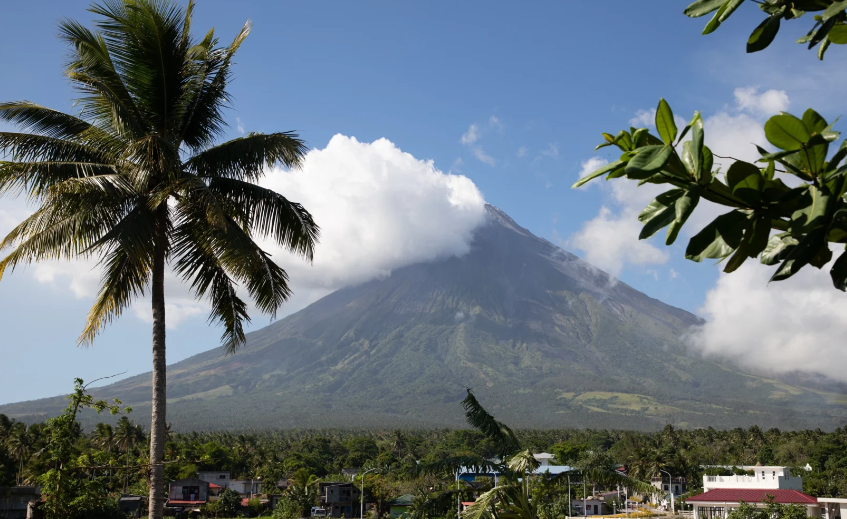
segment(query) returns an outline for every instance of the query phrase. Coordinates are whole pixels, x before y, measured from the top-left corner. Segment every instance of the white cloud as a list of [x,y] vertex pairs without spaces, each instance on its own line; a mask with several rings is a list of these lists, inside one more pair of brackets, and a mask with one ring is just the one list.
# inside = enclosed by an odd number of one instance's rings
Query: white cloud
[[269,173],[262,184],[307,207],[321,228],[321,241],[315,253],[314,265],[309,265],[278,249],[269,247],[276,260],[286,267],[296,290],[330,290],[387,276],[395,269],[415,263],[467,253],[474,229],[484,220],[484,198],[471,180],[463,176],[443,173],[430,161],[420,160],[402,151],[385,138],[371,143],[360,143],[354,138],[336,135],[325,148],[309,151],[301,170],[289,171],[277,169]]
[[242,135],[246,134],[245,133],[245,128],[243,122],[239,119],[241,118],[236,118],[237,126],[237,131]]
[[[608,164],[608,160],[600,157],[595,156],[581,162],[581,168],[578,176],[581,178],[595,171],[604,165]],[[583,186],[583,187],[587,187],[591,185],[590,183]]]
[[[181,323],[190,318],[207,314],[209,310],[208,306],[202,302],[191,299],[179,298],[174,298],[165,304],[166,325],[168,329],[176,329]],[[139,301],[134,307],[134,312],[137,318],[147,323],[152,323],[153,321],[151,306],[147,301]]]
[[584,223],[581,229],[570,238],[569,245],[585,252],[583,259],[615,276],[621,272],[626,264],[641,265],[662,264],[668,261],[669,257],[668,253],[638,238],[641,226],[636,217],[637,213],[626,210],[619,215],[613,214],[611,210],[604,206],[596,217]]
[[482,148],[478,147],[474,147],[472,150],[473,155],[480,161],[489,165],[493,167],[496,163],[495,159],[486,153]]
[[847,300],[843,293],[833,288],[828,275],[829,265],[820,270],[808,266],[788,280],[767,284],[775,268],[762,265],[755,259],[751,259],[735,272],[729,275],[721,274],[716,286],[708,292],[701,312],[709,318],[708,322],[687,337],[688,343],[704,353],[732,358],[753,371],[782,373],[801,370],[819,372],[842,381],[847,381],[847,350],[842,346],[847,332]]
[[479,138],[479,128],[477,124],[470,124],[468,131],[464,133],[461,137],[460,142],[465,145],[469,145],[475,143]]
[[559,146],[554,143],[548,143],[548,148],[539,152],[543,155],[550,158],[559,158]]
[[517,151],[517,156],[519,157],[523,157],[526,155],[527,151],[527,150],[526,146],[521,146]]
[[734,94],[739,109],[747,110],[758,115],[771,116],[787,110],[790,104],[788,94],[783,90],[777,90],[771,89],[761,94],[758,93],[758,87],[740,87],[735,89]]
[[679,278],[679,274],[675,269],[671,268],[669,271],[669,278],[672,280]]
[[505,127],[498,117],[492,115],[489,119],[489,127],[496,130],[496,131],[501,132],[503,131]]
[[645,127],[649,128],[655,126],[655,117],[657,110],[653,108],[649,110],[641,109],[637,111],[635,115],[629,122],[630,125],[637,128],[640,127]]

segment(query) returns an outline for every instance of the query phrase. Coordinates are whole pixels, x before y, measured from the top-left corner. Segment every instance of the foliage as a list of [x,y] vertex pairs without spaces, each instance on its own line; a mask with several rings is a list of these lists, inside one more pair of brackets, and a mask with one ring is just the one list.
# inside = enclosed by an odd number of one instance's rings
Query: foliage
[[259,498],[248,499],[248,506],[249,512],[251,517],[257,517],[263,514],[265,508],[263,504]]
[[773,497],[769,495],[763,502],[764,507],[758,507],[742,501],[738,507],[729,512],[727,519],[806,519],[807,513],[805,506],[797,504],[782,504],[774,502]]
[[278,501],[276,506],[273,511],[273,519],[298,519],[302,517],[301,512],[302,510],[300,504],[296,499],[289,495],[283,495]]
[[[88,393],[82,379],[76,378],[74,390],[68,398],[70,402],[63,415],[47,420],[46,427],[49,438],[46,445],[43,458],[46,471],[37,478],[45,501],[44,510],[47,519],[81,518],[96,515],[108,516],[111,509],[106,491],[99,481],[80,477],[78,470],[89,464],[91,460],[89,456],[82,455],[78,446],[81,430],[76,418],[81,409],[91,408],[99,413],[107,409],[112,415],[120,413],[120,401],[110,404],[103,400],[96,400]],[[126,407],[125,412],[132,411]]]
[[[644,225],[639,238],[646,240],[667,226],[666,245],[672,244],[701,199],[730,208],[729,212],[719,216],[690,239],[685,258],[698,262],[708,258],[726,260],[724,272],[734,272],[749,258],[759,257],[762,264],[777,267],[770,281],[786,280],[808,265],[821,269],[832,259],[830,244],[847,244],[847,165],[839,166],[847,154],[847,139],[828,161],[829,144],[839,136],[821,115],[809,108],[801,118],[785,113],[771,117],[765,124],[765,137],[779,151],[771,153],[758,145],[760,166],[735,159],[721,179],[714,165],[714,154],[705,144],[702,118],[697,112],[681,132],[677,129],[670,106],[663,98],[659,103],[655,119],[659,137],[654,136],[645,128],[623,130],[615,136],[603,133],[605,141],[598,148],[615,145],[623,152],[618,160],[586,176],[573,185],[577,187],[597,177],[606,176],[607,180],[624,177],[645,184],[665,184],[672,188],[656,197],[638,216]],[[833,285],[842,291],[847,289],[847,252],[843,252],[830,268]],[[691,141],[681,141],[691,131]],[[789,176],[784,182],[777,174]],[[780,232],[771,237],[772,229]]]
[[235,517],[240,509],[242,499],[239,493],[227,487],[219,496],[217,503],[217,509],[216,511],[219,517]]
[[[781,21],[798,19],[807,12],[821,13],[814,16],[815,23],[811,30],[796,42],[802,44],[808,44],[809,50],[818,45],[818,55],[821,60],[830,44],[847,44],[847,3],[842,0],[769,0],[765,2],[756,2],[767,16],[753,31],[747,42],[747,52],[756,52],[767,48],[775,38],[780,28]],[[687,7],[684,12],[689,17],[699,17],[716,12],[703,30],[703,35],[712,33],[737,10],[745,0],[696,0]]]

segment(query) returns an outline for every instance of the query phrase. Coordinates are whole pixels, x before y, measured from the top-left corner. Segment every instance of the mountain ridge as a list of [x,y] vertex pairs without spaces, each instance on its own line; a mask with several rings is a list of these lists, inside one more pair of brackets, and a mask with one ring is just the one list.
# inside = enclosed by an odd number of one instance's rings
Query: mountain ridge
[[[486,222],[476,232],[469,253],[396,269],[388,277],[337,290],[305,308],[249,335],[246,347],[225,358],[218,347],[168,366],[169,419],[179,429],[306,427],[463,427],[460,402],[466,387],[472,387],[501,418],[520,427],[578,426],[653,429],[670,422],[682,427],[767,425],[787,428],[840,426],[845,404],[843,393],[787,384],[782,380],[745,373],[728,363],[703,358],[685,347],[680,338],[689,328],[703,323],[703,319],[650,297],[528,231],[499,209],[486,205]],[[117,397],[143,413],[149,412],[150,374],[141,374],[95,390],[97,397]],[[15,416],[55,414],[57,398],[0,406],[0,412]]]

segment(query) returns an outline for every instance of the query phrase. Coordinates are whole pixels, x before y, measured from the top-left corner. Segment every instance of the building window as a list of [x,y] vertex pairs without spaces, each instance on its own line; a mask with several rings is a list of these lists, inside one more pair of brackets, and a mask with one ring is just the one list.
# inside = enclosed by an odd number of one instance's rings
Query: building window
[[698,507],[699,515],[699,519],[722,519],[724,516],[724,507]]
[[669,486],[668,485],[664,485],[664,490],[667,491],[669,490]]
[[219,474],[219,479],[226,479],[226,475],[225,474],[221,474],[220,476]]

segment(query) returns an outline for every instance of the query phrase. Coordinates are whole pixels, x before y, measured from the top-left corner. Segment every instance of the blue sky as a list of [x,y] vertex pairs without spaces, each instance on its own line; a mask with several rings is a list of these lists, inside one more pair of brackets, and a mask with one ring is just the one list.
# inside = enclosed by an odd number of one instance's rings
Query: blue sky
[[[486,198],[533,232],[584,257],[591,252],[576,247],[590,242],[585,230],[590,223],[615,227],[640,200],[604,187],[570,190],[604,131],[615,133],[664,96],[686,120],[696,108],[712,119],[713,131],[728,138],[727,147],[752,146],[729,130],[746,131],[765,120],[767,110],[781,106],[797,113],[814,104],[828,119],[845,112],[843,89],[845,53],[834,47],[823,64],[793,40],[807,30],[811,20],[785,24],[776,44],[760,54],[745,55],[744,41],[763,15],[750,2],[710,37],[699,35],[706,19],[690,20],[681,14],[685,2],[670,0],[591,2],[535,2],[529,5],[506,2],[273,2],[201,0],[193,24],[198,32],[213,26],[226,43],[248,18],[255,28],[238,55],[232,91],[235,100],[229,137],[239,136],[239,127],[248,131],[297,130],[313,148],[324,148],[335,134],[352,136],[364,144],[383,138],[420,160],[432,160],[436,169],[469,177]],[[134,374],[149,370],[149,323],[128,312],[85,351],[74,346],[92,298],[74,291],[66,277],[48,275],[31,266],[0,281],[0,352],[0,403],[54,395],[70,388],[73,377],[93,378],[125,371]],[[89,22],[85,1],[11,2],[0,19],[0,100],[30,100],[71,112],[73,93],[62,74],[66,48],[56,37],[58,19],[67,17]],[[659,243],[642,254],[619,254],[618,266],[602,266],[646,294],[695,313],[705,305],[709,291],[720,286],[718,267],[682,260],[685,240],[668,249]],[[207,326],[203,315],[191,313],[168,334],[170,363],[217,345],[219,330]],[[0,222],[15,222],[23,213],[22,202],[0,198]],[[255,325],[268,324],[268,317],[257,316]],[[607,256],[602,248],[594,249],[595,258]],[[599,153],[601,159],[614,160],[612,153]]]

